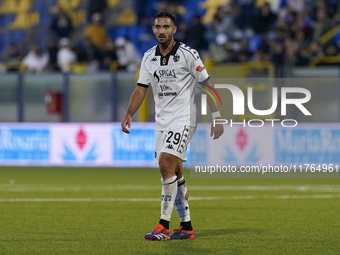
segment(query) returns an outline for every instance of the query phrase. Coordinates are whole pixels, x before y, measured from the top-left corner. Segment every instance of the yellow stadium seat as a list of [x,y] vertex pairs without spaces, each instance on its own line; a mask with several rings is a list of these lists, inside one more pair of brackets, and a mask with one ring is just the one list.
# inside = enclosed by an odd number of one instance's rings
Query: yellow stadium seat
[[71,13],[70,14],[71,19],[72,21],[72,25],[76,28],[83,22],[86,20],[86,11],[84,10],[78,10],[80,11],[75,11]]
[[255,5],[258,9],[259,8],[261,7],[266,3],[267,3],[271,4],[272,0],[256,0]]
[[177,13],[182,16],[185,15],[186,11],[186,8],[183,6],[178,6],[176,10]]
[[112,8],[119,4],[121,1],[122,0],[108,0],[107,3],[109,8]]
[[26,13],[32,6],[32,0],[18,0],[17,3],[16,9],[16,13]]
[[70,10],[72,9],[71,5],[71,1],[69,0],[58,0],[58,1],[57,5],[61,7],[65,10]]
[[137,21],[137,16],[135,12],[133,10],[129,9],[125,9],[120,13],[119,17],[115,22],[116,25],[132,25],[136,23]]
[[32,0],[5,0],[2,4],[0,8],[0,14],[6,14],[15,13],[17,14],[24,13],[28,12],[31,8],[32,6]]
[[30,22],[31,26],[34,26],[39,23],[40,19],[40,13],[37,11],[33,11],[35,12],[30,13]]
[[58,0],[57,5],[61,7],[66,10],[70,11],[71,10],[77,9],[83,1],[84,0]]
[[15,13],[17,2],[16,0],[4,0],[0,7],[0,14],[4,14]]
[[205,24],[211,23],[216,12],[219,7],[229,3],[230,0],[206,0],[206,1],[201,3],[199,8],[206,9],[206,13],[201,21]]
[[110,66],[110,70],[112,71],[117,70],[120,65],[118,61],[116,59],[115,61],[111,61]]
[[40,19],[40,13],[36,11],[35,12],[29,13],[21,13],[16,15],[14,22],[9,25],[9,29],[27,29],[32,27],[38,23]]
[[81,73],[85,73],[87,71],[87,67],[86,63],[76,63],[72,65],[71,70],[75,73],[79,74]]

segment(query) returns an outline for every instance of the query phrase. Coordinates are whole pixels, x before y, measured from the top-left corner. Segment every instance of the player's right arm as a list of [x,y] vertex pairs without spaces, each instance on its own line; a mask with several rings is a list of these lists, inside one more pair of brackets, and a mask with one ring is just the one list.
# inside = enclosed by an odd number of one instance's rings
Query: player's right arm
[[[131,127],[131,118],[137,110],[138,110],[144,99],[147,91],[147,87],[139,86],[137,86],[131,96],[127,110],[127,111],[123,120],[121,123],[122,131],[129,134],[131,132],[127,129]],[[126,127],[127,125],[128,127],[128,128]]]
[[137,82],[137,86],[133,93],[132,94],[130,100],[125,117],[121,123],[122,131],[128,134],[131,132],[127,129],[131,127],[131,118],[138,109],[142,103],[145,97],[148,88],[150,84],[149,73],[146,66],[146,61],[150,55],[149,51],[144,54],[139,74],[139,78]]

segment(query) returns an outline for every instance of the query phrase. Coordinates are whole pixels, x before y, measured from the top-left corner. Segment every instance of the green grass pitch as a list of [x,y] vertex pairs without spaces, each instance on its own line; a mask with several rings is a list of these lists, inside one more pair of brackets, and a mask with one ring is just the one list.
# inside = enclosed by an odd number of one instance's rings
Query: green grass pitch
[[[0,167],[0,254],[192,254],[340,254],[340,245],[339,236],[340,188],[339,179],[191,179],[188,169],[185,174],[189,192],[191,215],[196,239],[190,240],[154,242],[144,240],[144,235],[154,229],[160,215],[160,196],[161,190],[160,175],[157,169],[106,168]],[[179,227],[178,218],[174,210],[170,225],[171,229]]]

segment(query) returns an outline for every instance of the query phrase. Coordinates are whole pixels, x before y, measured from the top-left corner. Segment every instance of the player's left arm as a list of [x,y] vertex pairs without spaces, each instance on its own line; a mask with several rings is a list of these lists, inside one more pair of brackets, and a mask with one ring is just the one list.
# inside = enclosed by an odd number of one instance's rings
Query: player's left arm
[[[207,97],[207,102],[209,106],[213,120],[216,119],[221,119],[221,116],[218,107],[210,96]],[[224,133],[224,129],[223,124],[214,123],[213,121],[211,128],[211,131],[210,136],[213,136],[213,139],[217,139]],[[199,83],[202,87],[209,91],[210,89],[208,88],[213,86],[212,85],[210,80],[208,77],[208,79],[204,81]]]
[[[192,54],[188,54],[188,60],[187,58],[188,63],[189,71],[195,78],[198,83],[207,90],[212,90],[208,87],[212,87],[211,84],[207,71],[197,51],[192,49],[189,47],[187,47]],[[213,139],[217,139],[222,135],[224,131],[223,124],[215,124],[215,126],[213,121],[211,128],[211,132],[210,136],[213,136]],[[208,104],[211,111],[213,120],[221,117],[217,106],[214,102],[210,95],[207,99]]]

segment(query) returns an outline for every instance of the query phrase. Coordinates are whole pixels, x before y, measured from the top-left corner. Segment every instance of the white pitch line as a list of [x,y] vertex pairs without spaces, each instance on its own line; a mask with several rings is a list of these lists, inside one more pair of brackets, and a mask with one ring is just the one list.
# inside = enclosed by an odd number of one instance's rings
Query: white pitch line
[[[0,203],[13,202],[160,202],[160,198],[23,198],[19,199],[0,199]],[[190,197],[190,200],[200,201],[213,200],[243,200],[266,199],[279,199],[283,200],[292,199],[321,199],[340,198],[340,194],[335,194],[333,195],[293,195],[271,196],[243,196],[221,197]]]
[[[73,191],[77,192],[84,191],[108,191],[125,190],[133,190],[137,191],[142,190],[159,190],[161,185],[58,185],[36,184],[0,184],[0,192],[58,192]],[[275,191],[286,190],[304,192],[308,191],[317,192],[332,192],[336,193],[340,192],[340,185],[286,185],[268,186],[262,185],[240,186],[189,186],[189,190],[210,191],[236,190],[239,191]]]

